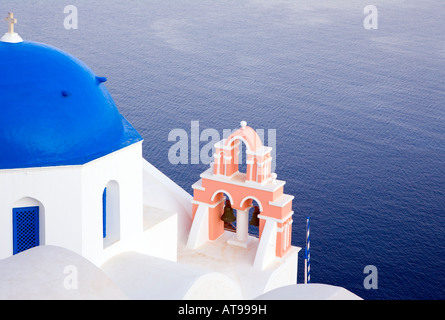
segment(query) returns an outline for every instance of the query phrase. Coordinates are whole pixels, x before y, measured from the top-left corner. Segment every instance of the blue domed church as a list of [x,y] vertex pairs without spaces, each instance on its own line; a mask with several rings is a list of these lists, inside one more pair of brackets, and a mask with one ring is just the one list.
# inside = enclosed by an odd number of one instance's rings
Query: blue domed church
[[[143,243],[144,232],[150,219],[146,213],[144,226],[144,206],[143,183],[150,185],[153,174],[167,181],[169,180],[142,158],[142,137],[121,114],[105,86],[106,78],[96,74],[80,60],[61,50],[45,44],[25,41],[13,30],[15,19],[11,20],[9,32],[2,37],[0,43],[0,67],[7,76],[0,78],[0,259],[17,254],[33,247],[44,245],[55,245],[69,249],[99,264],[118,252],[136,248],[135,244]],[[151,190],[146,199],[153,206],[163,198]],[[163,199],[162,207],[175,199]],[[177,241],[173,235],[168,241]],[[175,258],[176,251],[169,256]],[[181,189],[174,184],[173,188]]]

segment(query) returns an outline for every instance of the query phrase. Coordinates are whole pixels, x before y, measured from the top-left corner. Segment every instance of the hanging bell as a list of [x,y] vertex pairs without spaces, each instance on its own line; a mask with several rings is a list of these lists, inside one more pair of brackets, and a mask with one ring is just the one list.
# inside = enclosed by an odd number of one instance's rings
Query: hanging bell
[[249,225],[255,226],[259,227],[259,221],[258,214],[260,214],[259,207],[257,206],[255,206],[254,209],[251,220],[249,221]]
[[222,216],[221,215],[221,220],[222,220],[227,223],[231,223],[237,220],[234,214],[233,209],[230,204],[230,200],[226,200],[226,204],[224,208],[224,212]]

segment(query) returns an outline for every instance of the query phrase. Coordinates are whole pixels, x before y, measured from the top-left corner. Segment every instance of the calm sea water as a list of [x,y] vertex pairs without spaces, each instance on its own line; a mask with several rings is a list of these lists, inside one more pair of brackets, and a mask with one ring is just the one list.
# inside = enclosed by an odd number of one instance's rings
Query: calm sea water
[[[276,129],[277,177],[286,180],[285,192],[294,195],[293,245],[305,246],[305,217],[311,216],[311,281],[345,287],[366,299],[445,299],[445,31],[443,25],[445,3],[439,0],[373,1],[378,10],[378,30],[366,30],[363,26],[365,1],[327,1],[261,0],[185,1],[179,0],[139,1],[98,0],[92,1],[19,1],[1,0],[0,12],[13,11],[19,20],[16,29],[24,39],[48,43],[67,51],[84,61],[99,75],[108,77],[107,86],[121,111],[145,139],[143,156],[191,193],[191,186],[208,166],[203,164],[173,165],[168,161],[168,151],[173,143],[167,140],[171,129],[180,128],[190,133],[190,121],[199,121],[200,129],[213,128],[219,130],[237,128],[241,119],[257,129]],[[68,3],[78,7],[79,25],[77,30],[65,30],[63,9]],[[378,290],[368,290],[363,287],[364,267],[372,264],[378,269]],[[301,251],[298,280],[303,281],[303,260]]]

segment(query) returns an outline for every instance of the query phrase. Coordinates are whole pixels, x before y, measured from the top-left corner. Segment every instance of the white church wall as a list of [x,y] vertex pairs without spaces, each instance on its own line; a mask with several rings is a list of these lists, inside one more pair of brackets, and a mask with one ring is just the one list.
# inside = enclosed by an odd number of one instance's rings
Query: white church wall
[[[142,236],[143,224],[142,209],[142,141],[81,166],[66,166],[0,170],[0,260],[13,255],[13,208],[35,206],[39,206],[39,245],[54,245],[64,247],[84,256],[96,264],[100,264],[112,255],[125,250],[131,250],[138,247]],[[111,207],[118,207],[118,221],[113,221],[113,214],[110,215],[110,221],[109,232],[118,236],[104,240],[102,230],[102,194],[106,186],[117,191],[119,199],[111,196],[106,200],[112,203]]]
[[[99,265],[115,254],[128,250],[134,250],[138,247],[141,240],[143,228],[142,181],[142,141],[134,144],[84,165],[82,171],[82,255],[94,263]],[[107,192],[107,236],[104,240],[103,233],[102,214],[103,210],[102,195],[106,187],[115,192]]]
[[80,194],[81,178],[79,166],[62,166],[54,167],[0,170],[0,259],[13,255],[13,222],[12,214],[13,208],[39,205],[40,245],[58,245],[79,253],[81,252],[81,247]]

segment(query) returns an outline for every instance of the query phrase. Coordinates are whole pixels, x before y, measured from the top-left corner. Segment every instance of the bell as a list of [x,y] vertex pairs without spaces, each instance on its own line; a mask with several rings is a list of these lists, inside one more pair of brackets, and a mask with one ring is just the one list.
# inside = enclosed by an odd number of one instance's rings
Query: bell
[[221,220],[222,220],[227,223],[231,223],[237,220],[233,212],[233,210],[230,204],[230,200],[226,200],[226,204],[224,208],[224,212],[222,216],[221,215]]
[[251,220],[249,221],[249,225],[255,226],[259,227],[259,221],[258,214],[260,214],[259,207],[257,206],[255,206],[254,209]]

